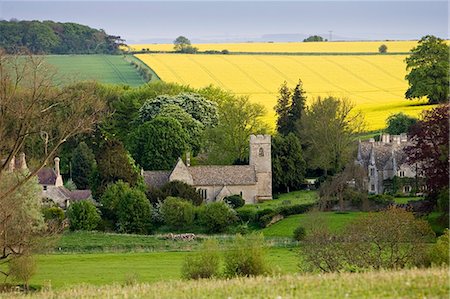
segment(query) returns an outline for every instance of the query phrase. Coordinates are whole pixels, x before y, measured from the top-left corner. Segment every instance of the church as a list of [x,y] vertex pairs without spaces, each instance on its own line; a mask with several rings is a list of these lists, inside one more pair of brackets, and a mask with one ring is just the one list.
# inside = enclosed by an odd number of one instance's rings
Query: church
[[151,187],[159,188],[168,182],[177,180],[184,182],[195,187],[202,197],[205,202],[219,201],[228,196],[233,195],[241,195],[247,204],[272,199],[272,173],[271,150],[271,135],[250,135],[250,148],[249,165],[239,165],[225,166],[213,165],[191,166],[188,157],[185,164],[180,158],[172,171],[144,171],[143,174],[146,184]]

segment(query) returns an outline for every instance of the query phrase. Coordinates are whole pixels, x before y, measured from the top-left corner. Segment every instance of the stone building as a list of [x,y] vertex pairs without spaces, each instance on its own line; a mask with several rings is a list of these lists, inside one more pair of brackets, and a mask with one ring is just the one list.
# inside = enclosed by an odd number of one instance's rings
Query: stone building
[[259,201],[272,199],[272,174],[271,151],[271,136],[267,135],[250,135],[250,148],[249,165],[217,166],[219,165],[199,166],[190,166],[189,157],[185,164],[180,158],[172,171],[143,171],[145,183],[150,186],[159,188],[168,182],[178,180],[194,186],[206,202],[219,201],[228,196],[237,194],[242,196],[246,203],[255,203]]
[[407,156],[404,151],[405,147],[410,144],[406,134],[396,135],[383,134],[380,141],[376,142],[373,138],[365,142],[359,142],[356,163],[364,167],[367,172],[367,180],[368,192],[371,194],[396,193],[409,194],[423,192],[425,187],[423,176],[417,169],[417,165],[409,165],[407,162]]

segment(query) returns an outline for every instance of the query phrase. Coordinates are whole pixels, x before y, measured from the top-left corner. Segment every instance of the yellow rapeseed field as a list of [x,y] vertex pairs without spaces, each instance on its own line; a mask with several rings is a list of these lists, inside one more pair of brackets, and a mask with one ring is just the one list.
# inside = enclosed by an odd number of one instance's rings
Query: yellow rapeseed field
[[426,100],[410,101],[405,99],[404,94],[407,88],[407,82],[404,78],[406,74],[404,59],[405,55],[319,55],[303,56],[281,55],[215,55],[155,54],[140,54],[135,55],[153,69],[163,81],[176,82],[198,88],[212,84],[233,92],[238,95],[249,96],[252,101],[263,104],[268,110],[267,120],[273,125],[275,121],[275,116],[273,108],[276,103],[278,89],[285,80],[290,87],[294,87],[298,80],[302,79],[308,98],[308,104],[317,96],[333,96],[350,99],[366,116],[367,130],[376,130],[384,127],[386,118],[391,114],[402,112],[416,116],[424,109],[428,107],[418,104],[424,104]]
[[[192,44],[201,51],[214,50],[220,51],[226,49],[232,52],[284,52],[288,53],[299,52],[344,52],[342,53],[368,52],[377,53],[379,45],[386,44],[388,52],[408,52],[417,45],[417,41],[373,41],[369,42],[296,42],[274,43],[256,43],[251,42],[247,43],[215,44]],[[173,44],[134,44],[130,46],[132,50],[138,51],[149,48],[152,51],[173,51]]]

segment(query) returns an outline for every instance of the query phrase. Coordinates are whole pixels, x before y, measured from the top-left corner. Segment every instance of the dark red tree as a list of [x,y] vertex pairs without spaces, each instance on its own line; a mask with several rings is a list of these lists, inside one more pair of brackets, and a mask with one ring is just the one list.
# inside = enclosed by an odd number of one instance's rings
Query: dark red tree
[[426,183],[430,193],[436,193],[449,186],[449,104],[445,104],[428,111],[423,112],[422,119],[411,129],[412,137],[412,145],[405,149],[408,156],[408,163],[413,164],[417,163],[419,171],[423,171],[426,178]]

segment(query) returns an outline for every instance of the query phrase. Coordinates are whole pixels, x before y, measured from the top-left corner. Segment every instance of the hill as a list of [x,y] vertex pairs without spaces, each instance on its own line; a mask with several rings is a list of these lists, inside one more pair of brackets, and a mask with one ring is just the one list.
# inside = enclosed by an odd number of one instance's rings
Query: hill
[[384,127],[386,118],[392,114],[400,112],[416,116],[425,108],[426,101],[410,101],[405,99],[404,94],[407,88],[407,82],[404,78],[406,74],[404,59],[406,55],[273,55],[240,55],[138,54],[136,56],[154,70],[163,81],[185,84],[197,88],[212,84],[231,91],[237,95],[249,96],[251,100],[263,104],[267,109],[268,113],[267,120],[272,124],[276,123],[273,108],[276,102],[279,87],[285,80],[292,88],[298,80],[302,79],[310,103],[314,97],[332,95],[338,97],[350,99],[366,116],[367,130],[376,130]]

